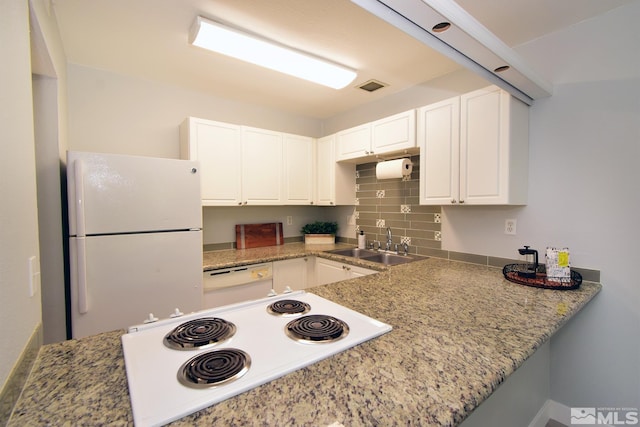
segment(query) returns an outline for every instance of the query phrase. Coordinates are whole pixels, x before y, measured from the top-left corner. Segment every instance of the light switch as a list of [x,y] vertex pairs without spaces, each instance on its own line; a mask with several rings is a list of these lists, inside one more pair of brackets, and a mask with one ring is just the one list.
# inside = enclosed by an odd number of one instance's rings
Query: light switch
[[40,288],[40,275],[39,266],[36,256],[32,256],[28,258],[29,290],[29,296],[32,297],[36,295]]

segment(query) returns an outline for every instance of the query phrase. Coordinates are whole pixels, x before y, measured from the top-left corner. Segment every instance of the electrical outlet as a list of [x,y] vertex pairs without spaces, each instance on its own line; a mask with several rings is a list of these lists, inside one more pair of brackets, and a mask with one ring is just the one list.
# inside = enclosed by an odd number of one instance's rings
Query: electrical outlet
[[293,216],[287,216],[286,219],[287,225],[289,225],[289,226],[293,224],[292,217]]
[[517,223],[516,219],[506,219],[505,222],[504,233],[510,235],[516,235],[516,229]]

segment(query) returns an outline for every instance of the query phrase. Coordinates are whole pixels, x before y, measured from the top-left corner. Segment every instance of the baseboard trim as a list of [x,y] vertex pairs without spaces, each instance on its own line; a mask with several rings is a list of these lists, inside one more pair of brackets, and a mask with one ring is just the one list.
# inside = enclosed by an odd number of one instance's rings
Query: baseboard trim
[[[535,417],[531,422],[528,427],[545,427],[548,421],[551,419],[555,420],[567,426],[571,426],[571,408],[554,400],[547,400]],[[598,424],[599,426],[608,427],[613,427],[605,424]]]
[[18,399],[26,381],[31,371],[39,350],[42,345],[43,339],[42,325],[40,322],[36,327],[19,358],[16,362],[5,383],[0,393],[0,425],[5,425],[9,419],[14,406]]
[[530,423],[528,427],[545,427],[549,420],[553,419],[568,426],[571,424],[570,413],[570,408],[556,401],[549,399],[544,404]]
[[551,417],[550,414],[550,407],[553,401],[547,400],[537,413],[533,420],[529,423],[528,427],[545,427]]

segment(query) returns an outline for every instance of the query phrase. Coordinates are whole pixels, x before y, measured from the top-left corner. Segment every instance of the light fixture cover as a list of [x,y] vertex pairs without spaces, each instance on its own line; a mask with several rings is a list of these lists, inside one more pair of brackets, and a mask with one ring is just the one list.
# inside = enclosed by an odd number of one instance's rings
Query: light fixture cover
[[340,89],[346,86],[354,80],[357,74],[354,70],[348,68],[311,55],[240,31],[202,17],[198,16],[191,30],[189,42],[194,45],[200,47],[283,73],[330,87],[336,89]]

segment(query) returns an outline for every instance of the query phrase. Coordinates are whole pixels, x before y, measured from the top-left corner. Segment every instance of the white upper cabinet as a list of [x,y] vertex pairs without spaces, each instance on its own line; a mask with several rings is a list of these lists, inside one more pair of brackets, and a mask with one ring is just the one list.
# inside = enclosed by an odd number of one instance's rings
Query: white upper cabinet
[[289,134],[283,134],[284,164],[284,170],[285,174],[284,183],[284,196],[286,205],[309,205],[314,204],[315,158],[315,138]]
[[438,205],[449,204],[459,199],[459,153],[460,101],[459,97],[449,99],[423,107],[418,110],[418,139],[420,143],[420,204]]
[[324,206],[345,205],[355,205],[355,187],[356,177],[355,164],[343,163],[336,163],[335,154],[336,135],[331,135],[317,140],[316,145],[316,191],[315,204]]
[[472,92],[461,96],[460,159],[460,200],[468,204],[508,204],[523,205],[527,203],[528,187],[528,125],[529,107],[496,86]]
[[418,109],[418,139],[421,152],[420,159],[420,203],[434,205],[464,204],[473,205],[526,204],[528,180],[528,106],[496,87],[492,86]]
[[241,126],[194,118],[187,118],[180,127],[181,155],[182,159],[196,160],[200,161],[202,205],[207,206],[234,206],[242,203],[241,172]]
[[267,130],[230,124],[195,118],[187,118],[180,126],[181,158],[200,161],[202,202],[203,206],[275,205],[312,203],[313,199],[314,139]]
[[284,205],[283,186],[283,137],[281,133],[267,130],[242,126],[242,194],[243,204],[254,205]]
[[369,122],[367,124],[344,130],[337,133],[337,160],[347,160],[365,157],[371,154],[371,126]]
[[379,154],[399,151],[416,147],[416,115],[415,110],[411,110],[375,121],[371,125],[371,148],[372,154]]
[[416,148],[416,129],[415,110],[411,110],[338,132],[337,137],[337,161],[348,161],[365,162],[369,161],[377,155],[393,153]]

